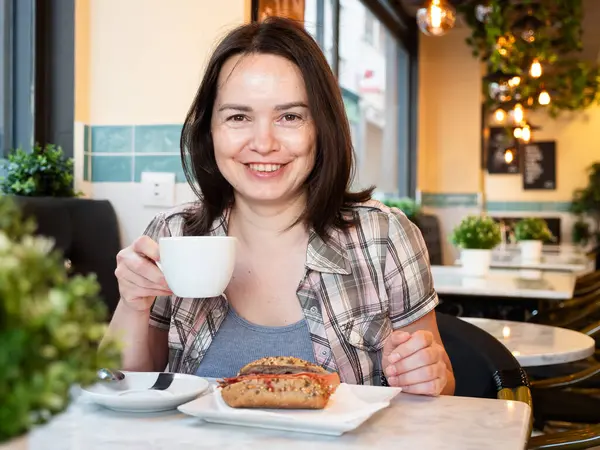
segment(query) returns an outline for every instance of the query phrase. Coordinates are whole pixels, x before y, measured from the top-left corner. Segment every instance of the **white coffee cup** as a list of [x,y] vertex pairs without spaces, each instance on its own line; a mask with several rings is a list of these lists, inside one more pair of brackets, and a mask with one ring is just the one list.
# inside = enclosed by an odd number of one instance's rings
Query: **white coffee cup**
[[163,273],[169,287],[176,296],[187,298],[202,298],[219,296],[224,292],[231,278],[235,263],[237,238],[226,236],[181,236],[179,237],[164,237],[159,239],[159,246],[160,260],[157,264]]

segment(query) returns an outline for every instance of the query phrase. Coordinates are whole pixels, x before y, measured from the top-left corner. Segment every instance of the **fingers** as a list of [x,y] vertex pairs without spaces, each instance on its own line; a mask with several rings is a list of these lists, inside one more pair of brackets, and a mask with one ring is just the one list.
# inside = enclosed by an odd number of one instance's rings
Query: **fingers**
[[115,273],[117,277],[122,276],[126,273],[125,269],[144,278],[157,285],[162,285],[166,287],[166,281],[163,274],[157,266],[151,260],[135,251],[132,246],[124,249],[117,256],[117,270]]
[[405,332],[400,330],[396,330],[391,333],[386,340],[384,346],[383,353],[384,357],[389,357],[394,351],[398,346],[404,343],[409,340],[411,336],[410,333]]
[[394,363],[390,363],[388,367],[383,367],[387,377],[388,376],[394,376],[409,372],[426,366],[431,366],[441,361],[442,357],[439,346],[433,345],[430,347],[422,349],[411,355]]
[[174,294],[170,290],[164,289],[157,289],[141,287],[130,281],[122,278],[119,282],[120,289],[122,297],[126,300],[133,300],[139,298],[163,296],[169,296]]
[[437,379],[430,381],[424,383],[406,386],[402,387],[402,391],[406,393],[420,395],[439,396],[443,390],[447,383],[447,378],[442,379],[438,377]]
[[[427,331],[419,330],[412,334],[410,338],[399,344],[396,348],[392,350],[387,359],[389,363],[395,363],[417,352],[422,349],[432,346],[433,342],[433,335]],[[401,338],[395,338],[399,340]]]
[[[440,361],[431,365],[422,366],[416,369],[406,372],[393,374],[393,370],[386,371],[387,380],[390,385],[406,387],[405,386],[417,385],[430,382],[436,380],[436,379],[445,377],[447,368],[444,362]],[[387,376],[388,372],[391,376]],[[395,366],[389,366],[392,368]]]
[[120,265],[115,269],[115,274],[119,280],[125,280],[138,287],[143,289],[154,290],[158,290],[166,292],[170,292],[167,282],[163,277],[156,280],[151,280],[133,271],[125,263]]
[[144,235],[135,240],[132,246],[133,251],[137,253],[153,260],[154,261],[160,261],[159,248],[157,243],[148,236]]

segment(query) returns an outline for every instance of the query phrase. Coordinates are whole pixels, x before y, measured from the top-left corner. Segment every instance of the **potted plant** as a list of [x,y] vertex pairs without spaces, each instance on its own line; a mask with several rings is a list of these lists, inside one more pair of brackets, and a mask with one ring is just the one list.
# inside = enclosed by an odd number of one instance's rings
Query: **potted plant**
[[584,188],[578,189],[574,192],[572,201],[570,211],[577,216],[577,220],[573,230],[574,237],[574,241],[586,245],[589,243],[595,244],[597,248],[600,244],[600,162],[596,162],[588,168],[588,185]]
[[99,350],[99,344],[105,333],[106,321],[104,305],[97,299],[98,285],[93,275],[68,277],[62,255],[53,248],[53,242],[46,238],[32,235],[35,227],[32,221],[23,219],[20,210],[9,196],[0,196],[0,396],[2,405],[0,409],[0,442],[18,439],[34,426],[49,420],[68,406],[70,399],[69,393],[73,386],[90,384],[95,381],[99,367],[118,367],[120,359],[117,342],[109,342]]
[[408,197],[403,197],[401,198],[387,198],[382,201],[386,206],[400,209],[412,222],[420,213],[420,205],[414,200]]
[[61,147],[50,144],[45,146],[35,145],[30,153],[19,148],[10,152],[2,166],[6,174],[0,178],[0,191],[5,194],[26,197],[78,197],[73,187],[73,159],[65,157]]
[[545,242],[550,242],[555,238],[549,229],[545,220],[541,218],[534,217],[530,217],[519,220],[514,227],[514,235],[521,249],[521,256],[523,261],[528,261],[535,262],[540,261],[542,253],[542,247]]
[[491,250],[501,242],[501,232],[500,225],[492,218],[488,216],[483,216],[469,215],[462,220],[454,229],[450,237],[452,243],[456,246],[461,249],[461,264],[465,273],[472,276],[484,276],[488,274],[491,261]]

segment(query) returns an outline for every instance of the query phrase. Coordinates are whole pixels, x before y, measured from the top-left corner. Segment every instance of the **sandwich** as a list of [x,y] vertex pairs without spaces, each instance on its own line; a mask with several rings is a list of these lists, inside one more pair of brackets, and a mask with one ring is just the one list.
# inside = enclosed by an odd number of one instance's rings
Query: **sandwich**
[[219,380],[222,398],[228,406],[235,408],[301,409],[324,409],[340,382],[338,374],[329,372],[321,367],[301,359],[293,357],[266,357],[252,362],[241,368],[237,376]]

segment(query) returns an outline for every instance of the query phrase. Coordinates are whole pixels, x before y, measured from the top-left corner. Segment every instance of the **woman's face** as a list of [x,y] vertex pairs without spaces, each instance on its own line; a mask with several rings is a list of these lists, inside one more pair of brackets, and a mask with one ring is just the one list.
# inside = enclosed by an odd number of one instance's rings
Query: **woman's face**
[[303,185],[313,167],[315,159],[315,126],[309,111],[307,94],[302,76],[297,66],[282,57],[262,54],[233,57],[225,63],[220,73],[217,95],[212,115],[211,128],[216,160],[220,172],[233,187],[237,196],[251,202],[276,203],[292,201],[304,191]]

